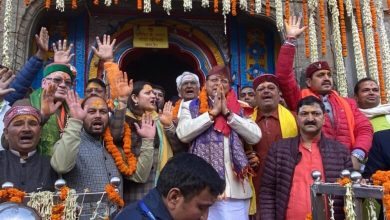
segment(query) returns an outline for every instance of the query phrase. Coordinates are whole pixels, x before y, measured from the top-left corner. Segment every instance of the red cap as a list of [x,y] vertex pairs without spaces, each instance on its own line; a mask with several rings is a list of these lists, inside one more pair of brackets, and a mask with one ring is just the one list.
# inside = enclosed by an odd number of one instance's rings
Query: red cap
[[232,80],[230,76],[230,72],[228,68],[229,67],[227,67],[223,65],[215,65],[217,66],[213,66],[211,70],[208,72],[208,76],[215,75],[223,75],[228,79],[230,80],[228,81],[232,81]]
[[279,86],[278,78],[273,74],[263,74],[259,76],[254,79],[253,84],[253,89],[256,90],[256,89],[261,83],[266,82],[270,82],[274,83],[278,88]]
[[329,65],[326,61],[319,61],[317,62],[312,63],[307,67],[306,72],[306,78],[311,78],[313,74],[317,71],[322,70],[326,70],[331,71]]

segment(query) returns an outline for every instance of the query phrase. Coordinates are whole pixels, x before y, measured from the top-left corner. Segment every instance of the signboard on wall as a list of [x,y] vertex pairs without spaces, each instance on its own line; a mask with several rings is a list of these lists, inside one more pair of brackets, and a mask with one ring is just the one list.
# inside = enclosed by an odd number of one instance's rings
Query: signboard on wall
[[134,35],[133,40],[133,47],[136,48],[167,48],[169,47],[168,40],[168,32],[167,27],[155,26],[141,26],[137,27],[134,27],[134,32],[133,30]]

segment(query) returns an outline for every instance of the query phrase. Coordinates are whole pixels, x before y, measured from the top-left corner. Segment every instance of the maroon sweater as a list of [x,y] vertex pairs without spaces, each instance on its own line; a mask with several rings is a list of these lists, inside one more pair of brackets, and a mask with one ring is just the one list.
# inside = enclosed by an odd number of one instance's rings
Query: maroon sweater
[[[262,178],[262,182],[259,195],[261,219],[266,220],[281,220],[285,219],[286,212],[289,199],[290,191],[294,174],[295,166],[299,163],[301,155],[299,151],[299,144],[300,136],[297,137],[279,140],[273,144],[268,154]],[[343,169],[352,169],[352,164],[351,157],[346,147],[342,146],[339,142],[322,137],[319,143],[320,151],[322,159],[324,172],[326,182],[335,182]],[[343,206],[343,201],[341,197],[335,197],[334,207],[336,219],[344,219]]]

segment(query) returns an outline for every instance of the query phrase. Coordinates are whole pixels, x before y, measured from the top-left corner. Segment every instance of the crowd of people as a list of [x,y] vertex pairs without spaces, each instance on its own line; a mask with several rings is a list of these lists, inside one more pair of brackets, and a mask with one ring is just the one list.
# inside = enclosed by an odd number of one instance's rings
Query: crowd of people
[[[95,78],[89,80],[86,86],[84,99],[80,99],[72,87],[77,73],[70,64],[72,47],[64,40],[53,44],[54,55],[52,63],[44,66],[44,60],[49,48],[49,32],[43,27],[35,37],[38,50],[16,75],[5,66],[0,68],[0,132],[2,136],[0,148],[0,183],[10,181],[19,189],[29,192],[54,189],[54,182],[59,178],[65,179],[67,186],[81,192],[87,189],[93,192],[102,191],[112,176],[122,180],[118,188],[127,206],[116,215],[115,219],[172,219],[176,220],[207,219],[211,220],[266,219],[287,219],[302,220],[311,212],[310,187],[313,182],[311,173],[316,170],[322,173],[321,180],[334,183],[344,169],[361,171],[368,179],[376,170],[390,170],[390,105],[381,105],[378,84],[371,78],[363,78],[355,85],[355,98],[341,97],[334,88],[332,70],[326,61],[313,62],[307,68],[305,74],[307,88],[301,89],[296,80],[293,66],[297,39],[306,27],[301,27],[301,18],[291,17],[285,24],[287,37],[279,52],[275,74],[263,74],[254,79],[252,86],[241,88],[237,97],[232,87],[232,79],[228,66],[214,65],[208,73],[203,87],[196,74],[186,71],[177,77],[176,82],[179,99],[175,104],[166,100],[164,88],[145,81],[133,82],[114,60],[113,51],[116,41],[106,34],[101,38],[97,37],[97,47],[91,48],[104,64],[106,80]],[[343,200],[335,197],[334,208],[335,219],[344,219]],[[42,87],[29,94],[32,81],[43,67]],[[86,201],[85,205],[94,206],[92,202]]]

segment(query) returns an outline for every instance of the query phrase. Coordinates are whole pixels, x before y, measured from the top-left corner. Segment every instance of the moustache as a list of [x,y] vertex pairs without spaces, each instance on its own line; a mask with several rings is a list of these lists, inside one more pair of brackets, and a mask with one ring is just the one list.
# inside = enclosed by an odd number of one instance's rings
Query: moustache
[[304,122],[304,125],[316,125],[318,124],[314,121],[308,121]]

